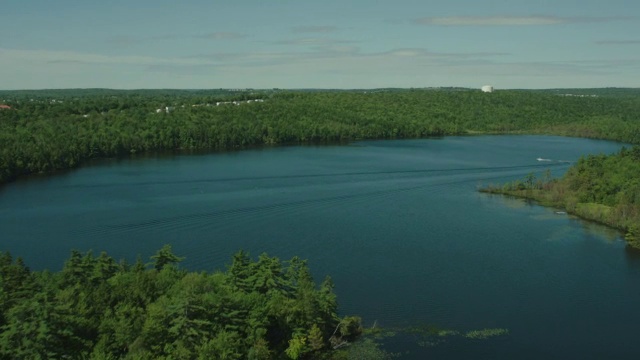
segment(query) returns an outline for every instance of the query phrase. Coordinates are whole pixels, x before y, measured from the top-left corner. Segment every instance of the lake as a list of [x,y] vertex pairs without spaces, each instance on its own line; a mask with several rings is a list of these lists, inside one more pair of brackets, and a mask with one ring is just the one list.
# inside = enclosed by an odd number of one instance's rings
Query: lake
[[[344,146],[281,147],[202,155],[176,155],[100,161],[96,164],[54,176],[28,178],[0,188],[0,249],[22,257],[33,270],[59,270],[72,249],[102,251],[134,262],[137,254],[147,259],[164,244],[171,243],[176,254],[187,257],[182,266],[191,270],[223,270],[235,252],[242,248],[255,257],[263,252],[286,260],[295,255],[306,258],[318,283],[328,274],[334,279],[341,313],[362,315],[364,325],[398,330],[398,335],[384,340],[386,349],[404,354],[402,359],[495,359],[638,358],[637,329],[640,324],[640,255],[627,249],[617,232],[525,201],[476,192],[479,186],[522,178],[533,171],[539,177],[549,168],[557,177],[582,155],[615,152],[623,145],[612,142],[548,136],[479,136],[413,140],[363,141]],[[485,339],[470,339],[458,335],[427,342],[421,335],[404,330],[427,325],[462,332],[491,328],[508,329],[509,334]]]

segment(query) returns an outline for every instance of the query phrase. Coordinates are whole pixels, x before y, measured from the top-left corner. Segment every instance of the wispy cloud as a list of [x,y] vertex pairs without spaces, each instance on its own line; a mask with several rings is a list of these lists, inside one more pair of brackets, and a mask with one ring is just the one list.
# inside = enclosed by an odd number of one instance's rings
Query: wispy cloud
[[377,54],[382,55],[395,57],[406,58],[412,57],[415,58],[428,58],[433,60],[438,59],[460,60],[469,59],[475,59],[477,60],[485,58],[500,57],[511,55],[509,53],[497,52],[464,52],[460,53],[446,52],[436,52],[421,48],[397,48]]
[[247,37],[247,35],[245,34],[234,32],[212,32],[203,35],[195,36],[195,37],[204,39],[219,40],[232,40],[239,39]]
[[314,47],[314,50],[320,53],[331,54],[356,54],[360,52],[360,48],[358,46],[348,45],[337,45],[332,44],[328,45],[325,45]]
[[74,64],[97,65],[126,65],[143,66],[169,64],[192,65],[202,65],[203,61],[199,59],[177,58],[162,58],[146,56],[113,56],[91,53],[87,53],[68,51],[34,50],[4,49],[0,47],[1,63],[23,63],[46,64]]
[[385,60],[400,60],[404,59],[408,61],[448,63],[458,61],[477,61],[488,58],[502,57],[510,54],[502,53],[479,52],[473,53],[455,53],[435,52],[422,48],[397,48],[385,51],[375,52],[362,52],[360,48],[356,46],[330,45],[322,45],[308,48],[312,51],[265,52],[243,53],[221,53],[199,54],[190,58],[214,62],[219,66],[249,67],[267,65],[290,65],[300,63],[307,63],[311,61],[328,61],[326,62],[351,60],[365,62],[372,61],[384,63]]
[[342,40],[326,38],[312,37],[306,38],[300,38],[285,40],[277,41],[273,44],[282,45],[313,46],[326,45],[324,46],[339,44],[351,44],[355,41],[346,40]]
[[[607,85],[611,78],[627,79],[620,77],[640,67],[638,59],[588,61],[584,60],[524,62],[516,61],[509,54],[485,52],[440,52],[422,48],[399,48],[368,52],[353,46],[330,45],[310,47],[298,52],[294,46],[288,51],[273,51],[223,52],[182,57],[120,56],[63,51],[0,49],[0,76],[22,85],[4,85],[9,87],[36,88],[65,85],[75,87],[114,87],[118,88],[157,87],[215,87],[337,87],[431,86],[472,85],[490,83],[524,87],[560,87],[568,81],[574,81],[582,86],[591,86],[598,83]],[[633,79],[616,85],[632,84]],[[305,77],[314,74],[313,78]]]
[[297,33],[325,33],[334,32],[338,30],[338,28],[334,26],[297,26],[292,28],[292,32]]
[[134,44],[139,42],[140,40],[130,36],[124,35],[114,35],[116,36],[111,36],[105,40],[107,43],[117,45],[129,45]]
[[[151,40],[162,41],[180,39],[184,38],[189,36],[178,35],[180,34],[166,34],[162,35],[158,35],[146,38],[146,41],[147,40]],[[145,39],[141,39],[141,41],[144,41]]]
[[559,24],[564,21],[560,18],[555,17],[533,16],[526,17],[506,16],[478,17],[464,16],[466,17],[428,17],[417,19],[416,18],[415,23],[425,25],[458,26],[496,26],[531,25],[540,25]]
[[221,31],[219,32],[213,32],[196,35],[174,34],[168,34],[145,37],[139,37],[139,38],[127,35],[118,35],[112,36],[106,39],[106,43],[123,46],[127,46],[149,42],[164,41],[172,40],[189,39],[220,40],[235,40],[249,37],[245,34],[236,32],[229,32]]
[[618,70],[622,68],[629,68],[640,69],[640,59],[628,58],[626,59],[616,59],[584,60],[580,60],[561,62],[557,62],[560,64],[571,65],[586,68],[605,70]]
[[640,44],[640,40],[598,40],[600,41],[595,41],[596,44],[601,45],[636,45]]
[[116,35],[108,37],[105,41],[109,44],[121,46],[127,46],[139,44],[149,42],[161,41],[172,40],[189,37],[189,36],[174,34],[163,34],[165,35],[160,35],[145,37],[136,37],[128,35]]
[[449,26],[528,26],[551,25],[575,23],[596,23],[632,20],[634,17],[563,17],[539,15],[529,16],[507,16],[468,16],[446,17],[426,17],[415,19],[413,22],[417,24],[424,25]]

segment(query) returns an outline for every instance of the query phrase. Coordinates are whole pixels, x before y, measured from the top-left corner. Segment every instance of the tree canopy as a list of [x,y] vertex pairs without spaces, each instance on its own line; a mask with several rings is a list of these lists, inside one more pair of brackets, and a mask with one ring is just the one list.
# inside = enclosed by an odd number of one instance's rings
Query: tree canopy
[[584,91],[568,96],[565,92],[510,90],[498,91],[489,94],[467,89],[391,89],[336,91],[299,91],[147,90],[121,91],[104,89],[72,90],[0,91],[0,102],[10,105],[12,110],[0,110],[0,184],[22,175],[73,168],[93,158],[118,157],[153,151],[231,150],[255,146],[336,142],[364,139],[412,138],[481,133],[540,133],[609,139],[640,144],[640,97],[633,90],[604,92],[590,91],[598,96],[586,96]]
[[243,251],[234,255],[232,263],[225,272],[188,272],[178,267],[178,258],[167,245],[152,257],[153,266],[148,268],[138,263],[132,266],[123,261],[117,262],[105,253],[95,256],[90,252],[83,254],[74,250],[60,272],[33,272],[18,258],[14,260],[9,253],[0,251],[0,359],[85,359],[265,359],[284,358],[297,359],[321,355],[332,348],[331,344],[353,340],[361,331],[359,317],[338,318],[337,303],[331,279],[327,277],[319,286],[314,283],[306,262],[296,257],[286,262],[262,253],[256,261]]

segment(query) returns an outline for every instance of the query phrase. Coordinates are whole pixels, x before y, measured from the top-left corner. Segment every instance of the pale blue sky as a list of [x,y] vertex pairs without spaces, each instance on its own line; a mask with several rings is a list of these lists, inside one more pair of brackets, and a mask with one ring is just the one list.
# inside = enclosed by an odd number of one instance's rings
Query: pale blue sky
[[627,0],[445,0],[230,0],[224,1],[108,0],[2,0],[0,8],[0,89],[80,88],[101,87],[121,89],[146,88],[349,88],[462,86],[475,88],[489,83],[497,88],[615,87],[640,87],[640,2]]

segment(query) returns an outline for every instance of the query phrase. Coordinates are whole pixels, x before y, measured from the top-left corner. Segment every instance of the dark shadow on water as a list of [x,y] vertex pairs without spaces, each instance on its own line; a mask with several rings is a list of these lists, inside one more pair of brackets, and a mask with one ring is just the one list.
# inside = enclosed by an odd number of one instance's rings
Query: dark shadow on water
[[624,250],[626,259],[635,266],[639,268],[640,268],[640,249],[634,248],[628,245],[626,245]]

